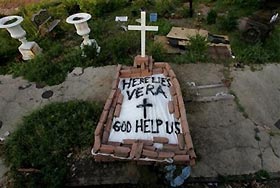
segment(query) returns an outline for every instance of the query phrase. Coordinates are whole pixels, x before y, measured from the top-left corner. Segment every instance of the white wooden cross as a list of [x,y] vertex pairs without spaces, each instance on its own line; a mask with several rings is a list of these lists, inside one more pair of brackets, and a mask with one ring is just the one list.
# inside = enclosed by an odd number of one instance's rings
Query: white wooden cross
[[128,30],[137,30],[141,31],[141,57],[145,57],[145,49],[146,35],[146,31],[158,31],[158,26],[146,26],[146,13],[145,11],[141,11],[141,23],[140,27],[139,25],[128,25]]

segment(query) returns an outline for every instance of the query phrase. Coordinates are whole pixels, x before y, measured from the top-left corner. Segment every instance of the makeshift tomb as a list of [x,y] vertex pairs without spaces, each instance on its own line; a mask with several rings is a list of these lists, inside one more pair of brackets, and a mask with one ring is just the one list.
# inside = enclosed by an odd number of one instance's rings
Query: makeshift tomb
[[135,161],[139,164],[153,164],[157,163],[162,164],[173,163],[177,164],[194,165],[196,156],[194,151],[193,144],[187,120],[185,107],[179,83],[174,72],[169,64],[164,62],[154,62],[151,56],[145,56],[145,31],[150,30],[154,31],[158,28],[154,26],[145,26],[145,12],[141,12],[141,26],[128,26],[128,30],[141,30],[141,56],[135,56],[133,67],[118,65],[116,72],[115,78],[112,85],[112,89],[104,106],[104,108],[94,134],[94,144],[92,149],[92,153],[96,161],[116,161],[120,160],[127,161]]

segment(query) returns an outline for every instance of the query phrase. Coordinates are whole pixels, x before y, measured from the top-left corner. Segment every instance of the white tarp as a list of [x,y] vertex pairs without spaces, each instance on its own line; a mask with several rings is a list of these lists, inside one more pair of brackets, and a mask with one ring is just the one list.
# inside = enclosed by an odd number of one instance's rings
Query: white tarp
[[175,115],[169,113],[168,102],[172,100],[170,92],[171,81],[162,74],[158,74],[149,77],[139,78],[130,78],[120,79],[119,87],[124,97],[123,103],[122,104],[120,116],[113,119],[112,127],[110,134],[109,141],[121,142],[125,139],[138,139],[153,140],[154,135],[168,138],[170,144],[178,144],[177,134],[182,132],[180,122],[173,116]]

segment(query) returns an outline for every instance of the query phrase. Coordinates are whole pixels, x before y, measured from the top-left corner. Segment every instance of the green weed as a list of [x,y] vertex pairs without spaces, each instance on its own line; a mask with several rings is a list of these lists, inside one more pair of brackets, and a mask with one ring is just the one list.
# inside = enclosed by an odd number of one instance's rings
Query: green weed
[[[67,154],[78,152],[83,149],[88,147],[92,144],[93,132],[101,112],[101,106],[95,103],[82,102],[75,101],[64,103],[55,103],[48,105],[41,109],[34,112],[28,116],[24,117],[23,122],[19,127],[7,140],[4,146],[5,152],[4,156],[6,161],[11,168],[12,177],[15,182],[15,187],[62,187],[66,176],[69,170],[69,166],[71,159],[67,158]],[[18,168],[32,168],[39,169],[41,173],[32,173],[28,175],[25,175],[17,171]]]

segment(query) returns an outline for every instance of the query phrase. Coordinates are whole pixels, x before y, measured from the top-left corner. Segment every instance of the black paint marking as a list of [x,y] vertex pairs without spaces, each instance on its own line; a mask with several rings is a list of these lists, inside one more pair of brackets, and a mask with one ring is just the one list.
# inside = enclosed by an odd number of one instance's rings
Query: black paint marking
[[143,104],[140,104],[135,107],[139,108],[143,108],[144,110],[144,118],[145,120],[147,116],[147,112],[146,109],[147,111],[146,107],[152,107],[154,106],[150,103],[147,103],[147,98],[144,98],[143,100]]

